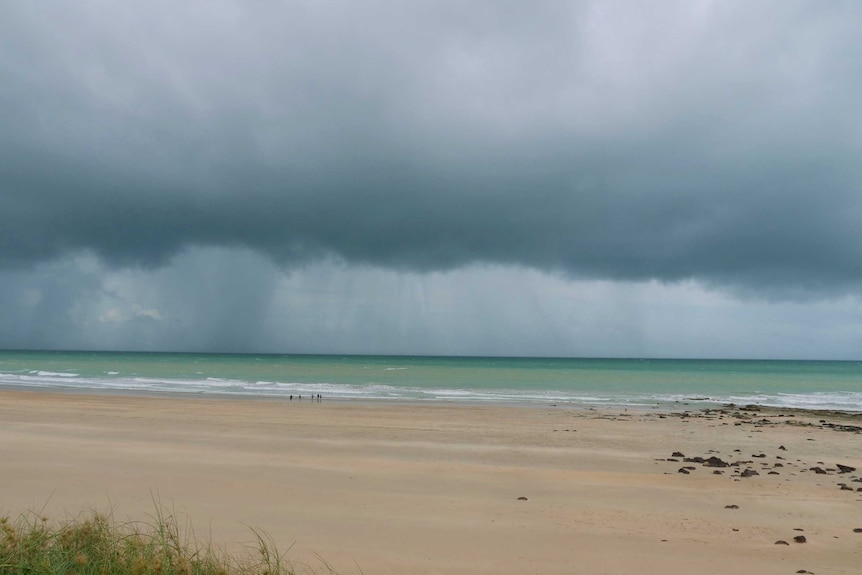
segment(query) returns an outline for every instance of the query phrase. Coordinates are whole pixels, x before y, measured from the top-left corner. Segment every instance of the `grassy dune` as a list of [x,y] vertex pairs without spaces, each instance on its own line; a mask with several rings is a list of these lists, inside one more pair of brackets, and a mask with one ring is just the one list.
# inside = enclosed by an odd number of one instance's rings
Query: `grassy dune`
[[209,543],[199,543],[190,526],[181,527],[174,514],[168,514],[159,509],[151,522],[116,522],[111,515],[97,512],[86,513],[77,518],[56,522],[36,512],[27,512],[15,518],[0,515],[0,575],[40,575],[44,574],[117,575],[295,575],[294,567],[286,563],[269,538],[252,528],[256,544],[240,557],[215,548]]

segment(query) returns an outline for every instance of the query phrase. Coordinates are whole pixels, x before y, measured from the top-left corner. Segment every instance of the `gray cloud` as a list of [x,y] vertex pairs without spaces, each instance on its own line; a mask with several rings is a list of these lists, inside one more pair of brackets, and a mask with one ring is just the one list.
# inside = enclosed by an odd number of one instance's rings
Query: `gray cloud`
[[445,272],[423,273],[400,272],[378,268],[315,263],[296,268],[286,275],[264,257],[241,250],[207,249],[186,250],[160,269],[106,268],[92,256],[36,265],[28,271],[0,271],[0,348],[30,348],[261,352],[480,355],[787,358],[856,359],[862,342],[862,299],[850,297],[804,302],[743,301],[688,281],[670,285],[655,282],[571,281],[561,276],[503,266],[473,266]]
[[69,3],[6,3],[0,13],[0,266],[23,269],[71,254],[93,252],[111,267],[160,267],[191,246],[251,249],[287,267],[322,257],[409,271],[446,270],[481,262],[559,271],[582,278],[677,281],[688,278],[762,295],[833,294],[858,288],[862,276],[861,114],[862,50],[857,38],[862,6],[852,2],[592,3],[415,2],[152,2],[135,7],[81,1]]

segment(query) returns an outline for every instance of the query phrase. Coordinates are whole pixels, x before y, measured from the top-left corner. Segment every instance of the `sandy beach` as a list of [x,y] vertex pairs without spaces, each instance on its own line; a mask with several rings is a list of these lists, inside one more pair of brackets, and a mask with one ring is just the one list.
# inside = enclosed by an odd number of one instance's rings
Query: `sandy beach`
[[517,407],[452,405],[167,398],[1,391],[0,400],[0,516],[34,510],[61,519],[88,509],[109,510],[120,520],[147,519],[154,514],[154,499],[191,521],[198,536],[229,547],[252,542],[251,526],[269,534],[290,562],[326,573],[321,558],[339,574],[630,574],[747,572],[760,574],[857,574],[862,558],[862,510],[862,418],[832,414],[728,409],[723,413],[662,414],[651,412],[596,411],[553,406]]

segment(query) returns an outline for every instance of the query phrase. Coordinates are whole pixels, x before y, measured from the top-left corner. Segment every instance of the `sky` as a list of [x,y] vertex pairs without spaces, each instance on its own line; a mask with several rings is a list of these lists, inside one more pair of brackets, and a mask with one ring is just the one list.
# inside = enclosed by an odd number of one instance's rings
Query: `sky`
[[0,3],[0,348],[542,356],[862,359],[862,45],[858,33],[862,4],[854,1],[421,1],[154,0],[137,3],[32,0]]

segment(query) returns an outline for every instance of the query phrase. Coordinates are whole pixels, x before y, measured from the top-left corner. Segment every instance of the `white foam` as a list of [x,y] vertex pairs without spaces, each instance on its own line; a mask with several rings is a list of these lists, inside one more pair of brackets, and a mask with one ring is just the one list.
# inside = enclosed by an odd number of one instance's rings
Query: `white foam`
[[483,403],[552,403],[566,405],[653,407],[677,409],[682,405],[687,409],[715,407],[731,403],[739,405],[752,404],[788,408],[831,409],[862,412],[862,392],[825,392],[803,393],[761,392],[718,395],[703,395],[672,393],[640,393],[590,390],[489,389],[401,386],[370,381],[366,383],[340,384],[330,382],[252,381],[214,377],[176,379],[138,376],[120,377],[118,372],[105,372],[107,376],[88,377],[77,373],[40,370],[21,370],[14,372],[0,372],[0,386],[172,394],[212,394],[287,398],[291,395],[322,395],[329,398],[405,401],[433,401]]

